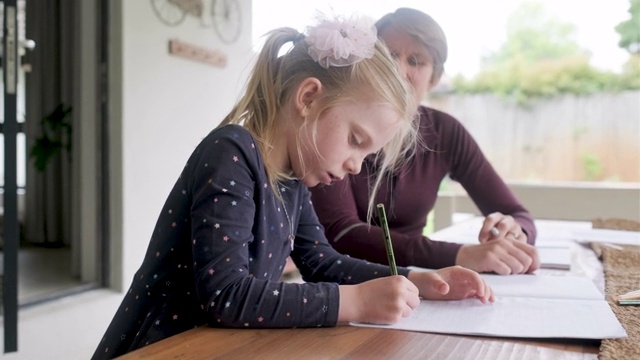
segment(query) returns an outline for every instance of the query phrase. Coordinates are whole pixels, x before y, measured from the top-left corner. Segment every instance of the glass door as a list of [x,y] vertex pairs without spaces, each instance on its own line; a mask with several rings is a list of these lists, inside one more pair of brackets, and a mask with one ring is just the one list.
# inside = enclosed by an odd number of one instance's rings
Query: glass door
[[0,62],[3,73],[0,82],[3,95],[0,99],[0,248],[0,308],[4,330],[4,352],[17,352],[17,313],[22,307],[31,306],[107,284],[106,258],[109,198],[107,192],[108,159],[105,155],[107,146],[108,72],[108,0],[91,0],[73,1],[57,0],[28,2],[24,0],[0,0],[0,22],[3,30],[0,48]]

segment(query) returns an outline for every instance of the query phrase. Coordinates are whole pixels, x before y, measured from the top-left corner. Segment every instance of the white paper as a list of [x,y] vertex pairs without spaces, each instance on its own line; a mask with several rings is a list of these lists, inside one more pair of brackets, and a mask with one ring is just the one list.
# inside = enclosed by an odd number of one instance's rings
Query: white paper
[[603,242],[617,244],[635,245],[640,247],[640,232],[634,231],[613,230],[607,229],[590,229],[586,230],[574,230],[572,233],[572,238],[577,241],[582,242]]
[[377,327],[404,330],[439,333],[524,338],[555,338],[598,339],[627,337],[626,333],[602,295],[589,278],[570,276],[520,275],[503,276],[495,275],[482,275],[492,287],[497,298],[495,303],[483,304],[475,298],[456,301],[437,301],[423,300],[418,308],[414,310],[410,316],[393,325],[379,325],[351,323],[355,326]]
[[553,248],[563,248],[570,249],[575,242],[573,240],[569,240],[569,238],[554,238],[550,239],[546,237],[538,237],[535,245],[536,247]]
[[541,264],[540,267],[546,269],[555,269],[570,270],[571,266],[571,252],[570,248],[560,247],[546,247],[536,246],[537,248]]
[[507,276],[488,274],[480,274],[493,290],[495,295],[499,297],[515,297],[557,299],[596,300],[603,300],[604,296],[590,279],[586,277],[576,276],[531,275],[511,275]]
[[352,324],[357,326],[378,327],[403,330],[449,334],[473,335],[524,338],[553,338],[598,339],[627,337],[626,333],[605,301],[553,299],[510,297],[503,297],[491,304],[483,304],[474,299],[455,301],[431,301],[423,300],[418,308],[410,316],[393,325],[383,326],[364,324]]

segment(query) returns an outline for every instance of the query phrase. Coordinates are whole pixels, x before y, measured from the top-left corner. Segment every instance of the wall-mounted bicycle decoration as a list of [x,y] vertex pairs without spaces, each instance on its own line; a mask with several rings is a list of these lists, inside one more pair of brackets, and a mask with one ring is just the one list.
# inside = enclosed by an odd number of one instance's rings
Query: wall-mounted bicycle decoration
[[205,9],[205,0],[150,0],[154,12],[160,21],[166,25],[173,27],[178,25],[184,21],[187,15],[198,18],[203,26],[208,27],[212,26],[223,43],[230,44],[238,40],[242,29],[242,20],[241,7],[238,0],[210,0],[208,9]]

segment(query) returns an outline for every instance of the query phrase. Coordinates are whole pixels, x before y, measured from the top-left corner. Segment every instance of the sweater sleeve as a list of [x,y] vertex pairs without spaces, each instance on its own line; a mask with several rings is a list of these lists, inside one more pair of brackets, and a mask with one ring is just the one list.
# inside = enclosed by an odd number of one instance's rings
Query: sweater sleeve
[[[331,244],[339,252],[378,263],[387,264],[386,251],[384,245],[382,228],[376,225],[369,225],[366,221],[366,199],[358,199],[363,208],[359,209],[356,200],[357,194],[354,190],[353,178],[349,177],[330,186],[322,186],[312,189],[314,206]],[[390,231],[393,242],[394,253],[397,264],[403,266],[416,266],[435,269],[455,265],[455,258],[461,245],[442,241],[434,241],[420,234],[412,235],[391,228]]]
[[497,211],[513,217],[527,235],[528,244],[535,244],[537,234],[533,218],[526,208],[520,203],[512,192],[490,163],[483,153],[475,140],[462,124],[451,118],[442,126],[441,140],[444,148],[449,149],[444,155],[449,157],[450,169],[450,177],[461,184],[481,212],[485,216]]

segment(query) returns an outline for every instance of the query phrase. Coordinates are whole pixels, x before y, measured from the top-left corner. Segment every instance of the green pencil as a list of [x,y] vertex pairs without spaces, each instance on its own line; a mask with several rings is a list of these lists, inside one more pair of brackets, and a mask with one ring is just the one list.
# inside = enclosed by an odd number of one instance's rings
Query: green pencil
[[384,204],[380,203],[377,206],[378,214],[383,231],[385,247],[387,255],[391,275],[398,275],[397,266],[396,266],[391,237],[385,210]]

